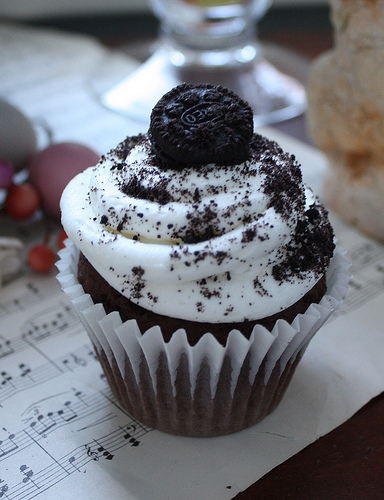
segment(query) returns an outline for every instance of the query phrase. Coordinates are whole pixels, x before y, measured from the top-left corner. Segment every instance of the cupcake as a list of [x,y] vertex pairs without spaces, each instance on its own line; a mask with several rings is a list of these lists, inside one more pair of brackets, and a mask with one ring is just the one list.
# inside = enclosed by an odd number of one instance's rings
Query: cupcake
[[61,199],[62,223],[70,241],[60,255],[58,280],[77,310],[88,333],[113,392],[132,417],[145,425],[175,434],[190,436],[217,436],[241,430],[258,422],[274,409],[280,400],[311,338],[341,301],[346,291],[348,278],[347,266],[341,252],[335,248],[333,231],[326,211],[312,191],[303,184],[300,165],[274,142],[254,133],[252,110],[238,96],[219,86],[182,84],[163,96],[152,111],[148,133],[128,138],[100,159],[99,163],[76,176],[65,189]]

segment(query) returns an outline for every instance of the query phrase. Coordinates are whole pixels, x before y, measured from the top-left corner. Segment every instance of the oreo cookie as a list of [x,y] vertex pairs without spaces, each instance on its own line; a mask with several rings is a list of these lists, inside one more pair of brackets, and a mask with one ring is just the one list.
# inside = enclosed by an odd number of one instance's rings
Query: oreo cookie
[[153,108],[150,119],[149,135],[153,149],[163,167],[182,169],[184,165],[197,167],[203,164],[215,163],[220,165],[237,164],[242,162],[248,157],[249,145],[253,132],[253,114],[249,105],[233,92],[221,86],[216,86],[209,84],[181,84],[163,96]]

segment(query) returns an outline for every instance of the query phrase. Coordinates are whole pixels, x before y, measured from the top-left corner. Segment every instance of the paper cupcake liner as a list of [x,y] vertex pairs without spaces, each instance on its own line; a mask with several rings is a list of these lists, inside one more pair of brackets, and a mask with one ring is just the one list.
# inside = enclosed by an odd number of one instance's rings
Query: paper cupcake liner
[[60,253],[58,279],[65,293],[75,307],[84,326],[88,333],[112,390],[120,402],[131,416],[147,426],[175,434],[190,436],[216,436],[238,431],[254,424],[271,412],[282,398],[296,367],[312,337],[341,303],[347,291],[350,277],[349,266],[341,249],[337,249],[327,274],[327,293],[318,304],[311,304],[306,313],[298,315],[291,324],[279,319],[271,332],[257,324],[248,340],[237,330],[230,331],[225,348],[209,333],[204,334],[196,345],[190,347],[184,330],[177,330],[168,343],[164,342],[160,327],[153,327],[142,334],[135,320],[130,320],[123,323],[118,312],[106,314],[102,304],[95,304],[89,294],[85,294],[77,279],[79,251],[68,239],[65,247]]

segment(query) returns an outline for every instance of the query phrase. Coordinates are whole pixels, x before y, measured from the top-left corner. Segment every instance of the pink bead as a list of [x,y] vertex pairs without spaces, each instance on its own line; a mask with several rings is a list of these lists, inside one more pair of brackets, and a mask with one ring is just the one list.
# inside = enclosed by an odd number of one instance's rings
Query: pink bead
[[86,146],[75,143],[57,143],[51,145],[34,155],[29,165],[30,182],[35,186],[39,193],[41,198],[42,207],[46,213],[60,220],[60,212],[59,203],[62,192],[71,179],[87,167],[96,165],[99,159],[99,155]]
[[12,182],[14,174],[14,169],[11,163],[7,160],[0,159],[0,189],[8,189],[12,184]]

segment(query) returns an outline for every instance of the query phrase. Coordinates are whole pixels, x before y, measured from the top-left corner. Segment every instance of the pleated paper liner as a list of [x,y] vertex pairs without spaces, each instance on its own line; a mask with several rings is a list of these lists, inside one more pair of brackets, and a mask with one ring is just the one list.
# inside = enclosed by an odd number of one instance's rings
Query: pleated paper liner
[[133,418],[150,427],[174,434],[188,436],[217,436],[235,432],[255,424],[271,412],[279,403],[291,379],[297,365],[313,336],[340,304],[347,292],[350,275],[349,266],[342,250],[337,249],[327,274],[327,293],[318,304],[311,304],[305,314],[299,314],[291,324],[279,319],[271,332],[257,324],[248,340],[237,329],[230,332],[225,348],[209,333],[205,333],[196,345],[190,347],[184,330],[176,331],[169,342],[165,343],[159,326],[153,327],[143,334],[134,319],[123,323],[118,312],[113,312],[107,315],[102,304],[94,304],[89,294],[85,294],[77,279],[78,249],[67,239],[66,246],[60,253],[58,279],[65,293],[75,307],[91,341],[112,390],[122,405]]

